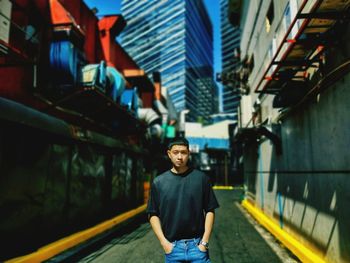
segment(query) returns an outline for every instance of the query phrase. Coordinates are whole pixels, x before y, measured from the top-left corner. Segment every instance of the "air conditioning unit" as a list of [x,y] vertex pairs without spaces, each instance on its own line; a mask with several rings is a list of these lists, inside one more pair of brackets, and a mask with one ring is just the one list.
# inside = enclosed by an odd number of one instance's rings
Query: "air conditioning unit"
[[85,66],[82,68],[81,81],[81,85],[84,87],[88,87],[95,88],[99,90],[104,93],[106,93],[106,65],[105,61],[101,61],[101,63],[99,64],[89,64]]

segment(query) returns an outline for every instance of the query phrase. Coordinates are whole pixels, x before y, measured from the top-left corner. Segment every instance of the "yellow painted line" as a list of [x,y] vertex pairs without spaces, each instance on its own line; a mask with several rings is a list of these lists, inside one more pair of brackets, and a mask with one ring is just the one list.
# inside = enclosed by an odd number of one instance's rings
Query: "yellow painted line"
[[236,187],[232,186],[224,186],[217,185],[213,186],[213,189],[216,190],[229,190],[240,189],[244,189],[243,187],[239,186]]
[[270,219],[262,212],[251,204],[246,200],[243,200],[242,205],[254,218],[270,232],[279,240],[295,255],[303,262],[312,263],[326,263],[322,256],[317,255],[317,253],[308,248],[289,234],[282,229],[274,222]]
[[61,239],[46,246],[39,248],[37,251],[27,255],[5,261],[6,263],[33,262],[41,262],[50,258],[89,239],[117,225],[143,212],[146,208],[146,204],[145,204],[137,208],[129,211],[88,229],[84,230]]
[[213,186],[213,189],[216,190],[233,190],[234,189],[233,186]]

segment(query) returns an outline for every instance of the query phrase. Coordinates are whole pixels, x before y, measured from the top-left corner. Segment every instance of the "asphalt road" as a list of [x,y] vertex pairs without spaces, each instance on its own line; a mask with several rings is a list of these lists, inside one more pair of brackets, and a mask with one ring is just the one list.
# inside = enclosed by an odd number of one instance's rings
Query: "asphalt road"
[[[260,263],[289,262],[287,263],[297,262],[290,253],[285,250],[272,236],[258,225],[239,205],[239,200],[243,190],[219,190],[216,194],[220,204],[220,208],[216,212],[216,219],[214,229],[210,241],[210,258],[213,263],[249,263],[253,262]],[[137,224],[129,231],[125,233],[116,235],[108,243],[101,246],[94,251],[80,259],[78,262],[109,263],[109,262],[132,263],[159,263],[164,262],[163,250],[147,222],[142,221]]]

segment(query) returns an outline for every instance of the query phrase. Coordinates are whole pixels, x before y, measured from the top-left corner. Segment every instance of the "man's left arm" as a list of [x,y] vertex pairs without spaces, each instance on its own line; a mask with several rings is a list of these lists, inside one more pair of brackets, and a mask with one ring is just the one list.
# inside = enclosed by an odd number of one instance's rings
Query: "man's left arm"
[[[205,217],[204,233],[201,240],[205,245],[205,243],[209,243],[210,236],[212,231],[215,217],[215,209],[219,207],[217,200],[211,185],[209,177],[205,176],[204,179],[205,179],[204,184],[205,184],[204,203],[204,211],[206,212]],[[201,244],[198,246],[200,250],[205,251],[208,249],[202,244]]]
[[[201,240],[207,243],[209,243],[210,236],[212,231],[215,218],[215,214],[214,211],[210,211],[206,213],[205,220],[205,230]],[[205,251],[207,250],[205,246],[201,244],[199,244],[199,248],[203,251]]]

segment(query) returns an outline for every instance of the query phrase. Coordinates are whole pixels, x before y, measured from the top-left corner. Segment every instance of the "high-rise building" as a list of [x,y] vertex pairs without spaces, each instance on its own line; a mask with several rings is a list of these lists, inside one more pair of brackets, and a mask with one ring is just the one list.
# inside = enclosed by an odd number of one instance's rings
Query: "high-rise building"
[[200,119],[209,120],[209,115],[213,113],[212,109],[215,102],[216,86],[213,80],[213,28],[206,9],[202,0],[152,0],[148,1],[128,0],[122,0],[121,12],[127,23],[122,35],[121,44],[139,65],[149,74],[155,71],[160,72],[162,77],[162,85],[166,87],[177,111],[188,109],[189,113],[185,116],[188,121],[196,121]]
[[[238,66],[240,62],[240,58],[235,56],[235,49],[239,49],[240,45],[240,32],[239,28],[233,27],[228,18],[228,4],[229,0],[220,0],[221,24],[221,33],[222,51],[221,49],[222,57],[222,73],[233,73]],[[237,119],[237,106],[239,105],[240,97],[239,92],[231,85],[223,85],[222,100],[224,113],[234,113],[233,118]]]

